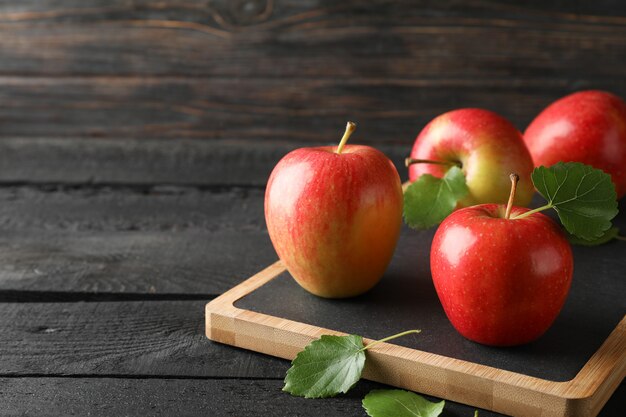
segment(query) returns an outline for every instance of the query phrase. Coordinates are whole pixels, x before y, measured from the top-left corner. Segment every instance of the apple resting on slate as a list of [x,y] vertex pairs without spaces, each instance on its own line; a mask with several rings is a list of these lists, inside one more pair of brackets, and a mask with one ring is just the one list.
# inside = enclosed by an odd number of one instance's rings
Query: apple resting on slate
[[524,143],[521,133],[507,120],[493,112],[481,109],[467,108],[447,112],[433,119],[421,132],[416,139],[408,161],[410,182],[414,182],[426,173],[441,179],[451,167],[458,166],[464,174],[468,192],[458,202],[459,208],[484,203],[506,203],[509,195],[510,186],[507,176],[510,172],[517,172],[522,180],[515,199],[515,205],[527,206],[530,202],[534,191],[530,178],[533,165],[531,157]]
[[525,131],[524,138],[536,166],[550,166],[560,161],[576,161],[593,166],[610,174],[615,185],[618,198],[626,195],[626,103],[618,97],[607,92],[590,90],[574,93],[552,103],[535,118]]
[[543,334],[556,318],[564,303],[570,287],[573,269],[573,260],[570,246],[564,234],[553,220],[539,212],[523,217],[530,210],[513,206],[511,200],[505,210],[502,205],[488,204],[461,209],[453,213],[442,222],[433,239],[431,251],[431,273],[436,290],[447,316],[457,331],[470,340],[484,344],[496,346],[507,346],[523,344],[534,340]]
[[332,298],[356,296],[372,288],[382,276],[393,254],[401,229],[403,196],[399,175],[391,161],[381,152],[371,147],[345,144],[356,125],[350,121],[338,147],[325,147],[303,148],[292,151],[279,161],[268,180],[265,198],[265,215],[270,238],[279,257],[299,285],[315,295]]

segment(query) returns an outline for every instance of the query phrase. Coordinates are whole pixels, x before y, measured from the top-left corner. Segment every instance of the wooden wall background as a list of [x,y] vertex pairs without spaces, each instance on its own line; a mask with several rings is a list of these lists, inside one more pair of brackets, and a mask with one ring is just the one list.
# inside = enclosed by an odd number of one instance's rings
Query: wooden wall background
[[[456,107],[477,106],[498,111],[523,129],[540,109],[557,97],[579,89],[602,88],[626,97],[626,4],[622,1],[536,1],[442,0],[426,1],[236,0],[0,0],[0,181],[137,183],[150,182],[237,184],[264,184],[268,169],[286,150],[307,143],[334,143],[340,136],[346,119],[357,120],[361,126],[354,140],[379,146],[399,162],[424,124],[438,114]],[[231,159],[232,169],[212,171],[210,161]],[[264,162],[262,170],[249,165]]]

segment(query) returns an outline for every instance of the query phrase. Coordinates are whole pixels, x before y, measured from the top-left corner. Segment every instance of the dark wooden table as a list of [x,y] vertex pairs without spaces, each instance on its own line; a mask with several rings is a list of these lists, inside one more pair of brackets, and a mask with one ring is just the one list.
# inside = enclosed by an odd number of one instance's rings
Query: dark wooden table
[[[378,383],[362,382],[348,395],[322,401],[296,399],[280,391],[289,362],[209,342],[204,335],[204,304],[276,259],[263,222],[263,188],[270,170],[282,155],[295,147],[336,142],[348,118],[361,122],[353,141],[377,146],[400,165],[418,131],[433,116],[456,107],[479,106],[500,111],[521,129],[551,100],[578,89],[603,88],[626,97],[626,7],[622,1],[569,2],[457,1],[232,1],[18,0],[0,3],[0,415],[123,415],[274,416],[364,416],[359,400]],[[626,390],[623,384],[601,415],[605,417],[624,416]],[[450,404],[444,416],[471,416],[473,408]]]

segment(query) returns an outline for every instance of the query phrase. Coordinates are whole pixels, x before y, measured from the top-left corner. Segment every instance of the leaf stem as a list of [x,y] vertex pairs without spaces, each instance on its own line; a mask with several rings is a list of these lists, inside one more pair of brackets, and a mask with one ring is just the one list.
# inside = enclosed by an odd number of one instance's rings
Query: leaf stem
[[421,330],[409,330],[378,340],[371,343],[359,350],[359,351],[363,351],[368,349],[380,343],[386,342],[390,340],[404,336],[411,334],[416,334],[421,332]]
[[622,241],[626,241],[626,236],[616,235],[614,238],[614,239]]
[[513,206],[513,203],[516,191],[517,184],[519,180],[519,175],[515,173],[511,173],[510,175],[511,185],[511,189],[509,198],[507,204],[504,219],[509,219],[510,217],[511,210]]
[[520,214],[516,216],[512,217],[512,219],[521,219],[529,216],[535,213],[543,211],[554,207],[553,204],[549,203],[548,204]]
[[349,121],[348,120],[346,127],[346,129],[342,138],[341,139],[336,151],[337,154],[341,154],[349,138],[355,130],[356,128],[356,123]]
[[405,166],[408,167],[413,164],[424,163],[428,164],[432,164],[448,166],[457,166],[462,169],[462,165],[460,162],[450,161],[441,161],[422,159],[415,159],[410,157],[406,157],[408,158],[405,158]]

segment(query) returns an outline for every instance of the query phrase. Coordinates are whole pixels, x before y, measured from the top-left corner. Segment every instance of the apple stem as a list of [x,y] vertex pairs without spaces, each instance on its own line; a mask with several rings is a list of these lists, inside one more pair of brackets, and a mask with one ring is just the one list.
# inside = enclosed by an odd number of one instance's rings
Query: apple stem
[[626,236],[616,235],[614,238],[617,240],[624,241],[626,241]]
[[450,166],[457,166],[461,169],[462,165],[460,162],[446,161],[441,161],[422,159],[415,159],[410,157],[406,157],[408,158],[405,158],[405,166],[408,167],[413,164],[423,163]]
[[342,138],[337,148],[336,152],[337,154],[341,154],[349,138],[355,130],[357,125],[354,122],[348,121],[346,127],[346,129]]
[[554,207],[554,205],[550,203],[549,203],[545,205],[514,216],[512,219],[521,219],[529,216],[535,213],[550,209]]
[[504,219],[509,219],[510,218],[510,214],[512,209],[516,191],[518,180],[519,182],[519,175],[515,173],[511,173],[510,175],[511,185],[511,189],[509,198],[507,204]]
[[411,334],[416,334],[421,332],[421,330],[409,330],[378,340],[371,343],[359,350],[359,351],[363,351],[368,349],[380,343],[386,342],[390,340]]

